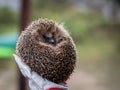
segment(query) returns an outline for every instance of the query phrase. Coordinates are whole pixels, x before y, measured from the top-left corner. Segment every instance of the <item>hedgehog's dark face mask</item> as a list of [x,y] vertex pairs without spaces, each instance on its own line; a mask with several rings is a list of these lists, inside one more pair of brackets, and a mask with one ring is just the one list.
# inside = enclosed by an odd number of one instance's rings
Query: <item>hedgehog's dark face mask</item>
[[47,32],[47,33],[43,35],[43,39],[44,38],[46,43],[54,45],[56,44],[56,41],[54,37],[54,34],[50,32]]

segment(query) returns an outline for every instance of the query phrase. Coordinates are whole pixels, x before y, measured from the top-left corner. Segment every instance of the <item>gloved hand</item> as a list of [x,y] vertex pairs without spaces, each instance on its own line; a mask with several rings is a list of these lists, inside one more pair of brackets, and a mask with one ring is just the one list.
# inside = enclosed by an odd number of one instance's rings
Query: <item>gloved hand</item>
[[26,65],[23,61],[22,59],[21,61],[21,58],[15,54],[13,54],[13,55],[18,66],[22,74],[27,78],[28,78],[29,82],[29,84],[30,90],[68,90],[68,88],[66,84],[65,83],[57,84],[46,79],[42,77],[35,72],[31,70],[29,66]]

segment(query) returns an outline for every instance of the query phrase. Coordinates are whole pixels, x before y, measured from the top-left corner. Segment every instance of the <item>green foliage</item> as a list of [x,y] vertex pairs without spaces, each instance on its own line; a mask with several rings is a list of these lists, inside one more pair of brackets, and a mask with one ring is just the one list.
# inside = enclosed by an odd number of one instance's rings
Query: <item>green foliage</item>
[[15,25],[6,25],[8,26],[4,25],[0,25],[0,35],[5,33],[18,32],[18,26],[14,24]]
[[[33,2],[34,4],[33,5],[35,9],[40,10],[47,8],[51,8],[55,10],[58,10],[59,8],[59,10],[68,6],[69,4],[68,5],[67,0],[34,0]],[[61,7],[62,7],[62,8],[61,9]]]
[[0,8],[0,25],[3,24],[1,25],[5,24],[5,25],[9,24],[13,24],[17,23],[17,17],[16,13],[9,8],[7,7],[4,7]]

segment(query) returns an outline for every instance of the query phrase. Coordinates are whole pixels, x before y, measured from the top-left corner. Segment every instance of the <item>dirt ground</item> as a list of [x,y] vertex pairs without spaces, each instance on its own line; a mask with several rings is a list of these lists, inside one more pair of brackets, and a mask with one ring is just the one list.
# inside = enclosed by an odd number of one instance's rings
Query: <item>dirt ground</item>
[[0,90],[17,90],[17,84],[16,81],[17,83],[16,78],[16,73],[15,69],[11,68],[13,69],[10,68],[8,69],[3,70],[5,71],[0,72]]
[[89,73],[84,70],[79,70],[81,71],[77,70],[76,70],[71,77],[69,81],[68,79],[68,82],[69,90],[107,90],[107,88],[104,88],[106,87],[100,85],[99,82],[100,82],[98,78],[90,73]]
[[[94,76],[87,72],[83,70],[75,70],[75,71],[71,76],[69,80],[67,81],[69,88],[69,90],[107,90],[104,86],[104,89],[102,86],[98,85],[98,81],[99,82],[97,78],[97,77]],[[17,90],[17,78],[16,69],[10,68],[8,69],[7,69],[1,72],[0,75],[0,90]]]

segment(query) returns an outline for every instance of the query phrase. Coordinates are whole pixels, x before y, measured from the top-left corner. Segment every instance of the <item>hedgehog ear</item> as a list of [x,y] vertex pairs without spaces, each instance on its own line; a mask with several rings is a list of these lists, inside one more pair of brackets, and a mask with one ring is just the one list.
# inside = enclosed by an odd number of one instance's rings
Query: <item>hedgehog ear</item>
[[31,71],[30,67],[26,65],[20,57],[15,54],[13,54],[13,55],[18,66],[21,72],[24,76],[29,78],[30,76],[31,78]]

